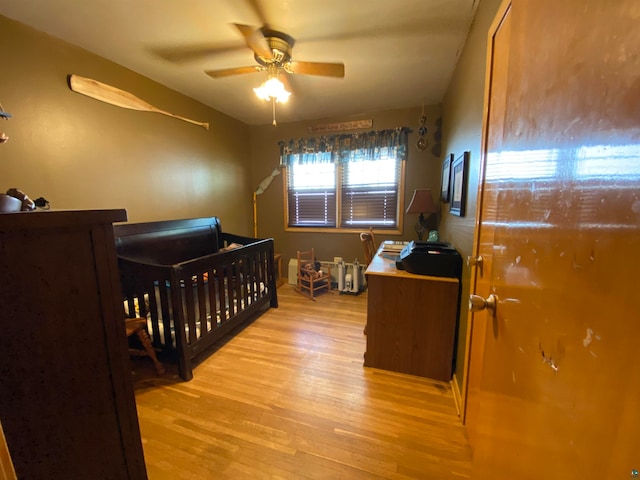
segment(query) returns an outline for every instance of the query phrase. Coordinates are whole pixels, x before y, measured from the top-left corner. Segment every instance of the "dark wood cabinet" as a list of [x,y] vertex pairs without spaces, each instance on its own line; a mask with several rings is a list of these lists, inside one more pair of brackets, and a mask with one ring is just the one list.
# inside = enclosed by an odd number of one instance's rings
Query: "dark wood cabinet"
[[377,368],[447,381],[451,380],[459,289],[459,281],[455,278],[416,275],[397,269],[394,261],[376,254],[366,271],[368,291],[367,318],[367,346],[364,365]]
[[0,214],[0,420],[18,478],[82,479],[99,478],[122,479],[144,479],[146,474],[131,375],[118,268],[116,261],[112,222],[126,221],[125,210],[101,210],[97,211],[59,211]]

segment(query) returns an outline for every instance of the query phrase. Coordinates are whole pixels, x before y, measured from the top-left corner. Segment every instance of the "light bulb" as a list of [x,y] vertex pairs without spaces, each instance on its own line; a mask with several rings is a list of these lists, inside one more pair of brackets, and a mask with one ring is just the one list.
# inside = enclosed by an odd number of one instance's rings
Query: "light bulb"
[[260,87],[254,88],[254,91],[259,98],[265,100],[270,100],[274,99],[280,103],[285,103],[288,99],[291,93],[287,91],[283,83],[278,78],[274,76],[265,81]]

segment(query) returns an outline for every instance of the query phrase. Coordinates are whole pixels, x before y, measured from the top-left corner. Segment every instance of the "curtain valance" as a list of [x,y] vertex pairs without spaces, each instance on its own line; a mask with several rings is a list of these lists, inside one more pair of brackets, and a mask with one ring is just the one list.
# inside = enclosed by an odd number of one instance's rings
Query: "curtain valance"
[[354,161],[374,160],[392,155],[406,161],[408,135],[412,131],[406,127],[398,127],[400,128],[361,133],[345,134],[284,140],[279,142],[280,150],[280,164],[284,166],[301,163],[344,163]]

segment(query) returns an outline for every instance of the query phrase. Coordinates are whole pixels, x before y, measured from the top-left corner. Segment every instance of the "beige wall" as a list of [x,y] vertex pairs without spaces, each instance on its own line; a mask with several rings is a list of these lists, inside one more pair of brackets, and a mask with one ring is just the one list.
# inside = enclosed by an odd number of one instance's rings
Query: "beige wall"
[[[130,222],[218,215],[226,232],[247,234],[252,232],[251,210],[250,157],[247,139],[250,133],[248,126],[111,62],[0,16],[0,28],[8,41],[0,43],[2,74],[0,78],[0,103],[14,118],[0,123],[0,131],[11,137],[7,143],[0,145],[0,192],[12,187],[20,188],[32,198],[45,197],[55,209],[126,208]],[[66,77],[72,73],[92,78],[128,91],[160,109],[211,124],[209,130],[163,115],[119,108],[70,91]]]
[[[440,117],[441,111],[439,105],[425,107],[427,122],[429,147],[421,153],[416,147],[419,118],[422,112],[422,106],[418,107],[313,121],[278,124],[278,126],[251,126],[251,152],[254,189],[279,163],[279,153],[278,140],[321,135],[309,133],[308,127],[313,125],[364,119],[373,119],[373,130],[378,130],[409,126],[413,132],[409,136],[409,149],[406,172],[405,207],[410,200],[415,188],[431,188],[436,202],[440,186],[440,157],[431,151],[436,144],[434,135],[437,130],[435,123]],[[358,235],[354,233],[308,233],[286,232],[284,226],[284,208],[283,175],[278,175],[264,195],[257,196],[258,224],[258,237],[274,237],[276,251],[283,253],[283,266],[286,274],[287,265],[290,258],[295,258],[297,250],[315,248],[317,259],[322,260],[331,260],[337,256],[343,257],[347,262],[351,262],[356,258],[363,262],[363,251]],[[387,238],[411,240],[417,238],[413,226],[417,219],[417,215],[408,215],[401,235],[377,235],[376,241]],[[289,102],[295,102],[294,96]]]
[[465,151],[471,151],[468,187],[467,208],[465,217],[456,217],[444,212],[441,224],[441,234],[454,244],[463,257],[463,269],[460,311],[456,358],[456,378],[460,388],[463,376],[466,334],[467,330],[467,307],[469,292],[470,273],[465,260],[473,252],[473,240],[475,228],[477,195],[481,154],[481,139],[483,115],[486,52],[488,29],[502,0],[481,0],[467,40],[443,102],[443,152],[454,153],[456,158]]

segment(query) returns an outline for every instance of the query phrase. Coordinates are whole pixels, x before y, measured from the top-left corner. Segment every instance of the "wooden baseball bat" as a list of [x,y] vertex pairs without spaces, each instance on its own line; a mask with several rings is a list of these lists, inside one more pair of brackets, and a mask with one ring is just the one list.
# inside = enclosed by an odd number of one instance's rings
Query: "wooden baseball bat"
[[185,121],[202,127],[208,130],[209,124],[196,121],[159,109],[151,105],[130,93],[92,79],[87,78],[72,74],[69,77],[69,83],[71,90],[101,101],[110,104],[124,108],[142,111],[155,112]]

